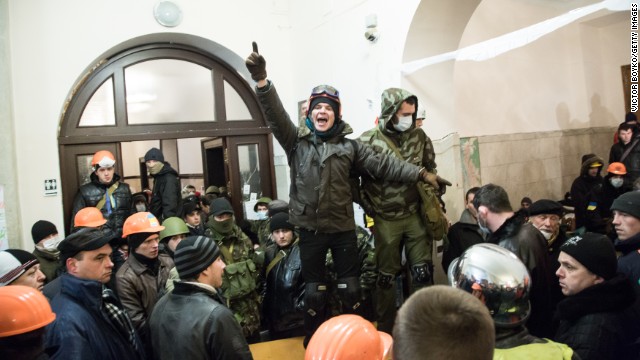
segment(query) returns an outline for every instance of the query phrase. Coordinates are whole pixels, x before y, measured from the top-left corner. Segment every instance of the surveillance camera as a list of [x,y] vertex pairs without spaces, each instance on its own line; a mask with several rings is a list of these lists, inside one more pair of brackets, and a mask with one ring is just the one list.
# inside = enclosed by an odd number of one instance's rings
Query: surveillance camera
[[365,38],[369,41],[373,43],[377,42],[377,39],[378,41],[380,35],[376,28],[368,28],[366,32],[365,33]]

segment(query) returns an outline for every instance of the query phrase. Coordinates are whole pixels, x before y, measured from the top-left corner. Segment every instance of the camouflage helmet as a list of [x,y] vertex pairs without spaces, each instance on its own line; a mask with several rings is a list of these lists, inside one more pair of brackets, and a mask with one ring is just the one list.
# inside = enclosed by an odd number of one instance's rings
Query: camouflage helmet
[[212,194],[219,195],[220,193],[221,192],[219,187],[212,185],[208,187],[205,192],[205,196],[207,194]]
[[159,236],[161,241],[176,235],[185,234],[189,234],[189,230],[185,222],[181,218],[177,217],[170,217],[165,219],[162,224],[165,228],[160,232]]

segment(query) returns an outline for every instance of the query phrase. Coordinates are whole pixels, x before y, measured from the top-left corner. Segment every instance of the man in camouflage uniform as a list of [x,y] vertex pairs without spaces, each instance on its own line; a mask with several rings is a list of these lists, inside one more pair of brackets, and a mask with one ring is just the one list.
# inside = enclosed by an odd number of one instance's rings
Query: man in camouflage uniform
[[249,220],[251,227],[251,231],[256,234],[260,245],[264,248],[268,245],[271,234],[270,229],[270,218],[268,214],[269,210],[269,204],[272,200],[268,197],[260,197],[254,206],[254,211],[257,215],[257,220]]
[[[432,237],[427,231],[424,220],[419,213],[420,197],[415,184],[394,182],[362,176],[362,193],[363,207],[374,220],[375,250],[378,271],[376,311],[378,318],[378,329],[391,334],[396,313],[395,300],[395,277],[401,270],[401,252],[404,245],[412,277],[412,292],[420,288],[432,284]],[[430,138],[420,129],[415,126],[418,98],[404,89],[390,88],[382,93],[381,113],[377,127],[367,131],[360,136],[359,140],[363,143],[371,145],[376,152],[395,157],[426,169],[437,181],[441,188],[451,184],[436,175],[435,153]]]
[[251,241],[234,222],[233,209],[227,198],[217,198],[212,201],[210,219],[206,225],[205,236],[209,237],[215,241],[219,247],[221,254],[226,265],[223,276],[222,295],[227,301],[227,305],[239,323],[247,340],[253,342],[259,340],[260,314],[260,297],[256,289],[256,285],[259,281],[258,277],[261,272],[264,261],[264,253],[260,247],[255,251]]

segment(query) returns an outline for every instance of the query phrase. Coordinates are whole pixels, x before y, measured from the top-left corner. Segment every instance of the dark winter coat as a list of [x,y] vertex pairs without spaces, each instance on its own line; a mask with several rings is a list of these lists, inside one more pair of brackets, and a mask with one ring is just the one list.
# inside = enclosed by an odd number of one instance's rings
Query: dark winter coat
[[165,162],[163,167],[158,174],[152,175],[154,179],[154,183],[149,207],[149,211],[157,217],[160,222],[169,217],[179,216],[182,208],[182,202],[180,182],[177,171],[172,168],[168,162]]
[[448,244],[447,248],[443,251],[442,264],[443,268],[446,273],[451,262],[456,258],[462,255],[463,252],[470,247],[476,244],[486,242],[479,229],[477,222],[470,213],[468,209],[465,209],[462,214],[459,222],[452,225],[449,229],[447,234]]
[[303,327],[304,305],[303,299],[304,295],[305,283],[301,273],[300,249],[296,241],[287,248],[283,250],[274,243],[268,247],[265,253],[265,263],[268,267],[280,251],[285,255],[274,265],[266,276],[266,291],[263,306],[263,312],[267,318],[268,323],[270,328],[276,332],[282,332]]
[[158,299],[164,294],[166,282],[169,277],[170,270],[174,265],[173,260],[167,255],[161,253],[158,257],[159,266],[156,274],[143,264],[132,254],[131,254],[116,274],[117,282],[117,291],[125,309],[129,315],[133,324],[139,332],[142,340],[147,347],[149,345],[148,322],[149,317]]
[[622,312],[634,302],[635,296],[632,286],[627,278],[622,274],[618,274],[616,277],[583,290],[579,293],[568,297],[559,303],[556,314],[559,325],[555,340],[568,345],[579,355],[582,360],[589,360],[624,359],[619,353],[626,348],[627,336],[623,327],[624,321]]
[[556,280],[552,278],[556,269],[551,269],[547,255],[546,241],[542,234],[530,223],[525,222],[526,218],[525,212],[521,210],[505,221],[499,229],[490,235],[488,242],[496,244],[514,253],[526,266],[531,276],[531,294],[530,298],[532,310],[531,315],[526,325],[531,334],[540,337],[548,337],[552,336],[551,321],[554,310],[551,303],[550,294],[551,282]]
[[352,128],[336,114],[336,122],[334,126],[338,126],[338,134],[324,141],[305,126],[296,127],[285,110],[273,85],[270,81],[264,88],[257,88],[256,92],[273,134],[287,154],[290,166],[290,223],[301,228],[322,233],[334,233],[355,230],[352,190],[350,184],[350,173],[366,174],[372,177],[401,182],[417,182],[419,175],[419,167],[397,159],[376,153],[372,148],[345,137],[352,132]]
[[589,203],[594,191],[599,191],[603,184],[603,177],[599,174],[594,177],[588,176],[588,171],[591,165],[596,162],[603,164],[603,160],[596,156],[593,156],[586,159],[582,164],[580,174],[573,182],[571,188],[571,194],[574,208],[576,224],[575,225],[576,229],[585,226],[587,221],[587,210]]
[[[145,358],[141,351],[138,355],[129,341],[128,336],[108,318],[103,307],[102,294],[103,285],[97,281],[80,279],[68,274],[64,274],[60,276],[61,286],[61,291],[51,302],[52,311],[57,315],[55,321],[46,327],[45,345],[47,349],[58,348],[51,358],[68,360],[101,359],[107,360],[118,359],[129,359],[136,360]],[[143,349],[137,336],[138,348]]]
[[240,327],[230,310],[225,307],[222,300],[217,293],[194,283],[180,281],[175,283],[174,290],[159,300],[150,318],[150,325],[155,358],[160,360],[169,359],[173,360],[182,359],[217,359],[221,360],[252,359],[251,353],[243,335]]
[[126,219],[131,213],[132,197],[129,185],[123,182],[119,182],[120,178],[119,174],[114,174],[112,182],[108,184],[101,184],[96,174],[92,173],[90,176],[91,181],[81,186],[78,191],[74,199],[71,220],[71,231],[73,231],[73,220],[77,212],[86,207],[95,207],[101,199],[105,196],[107,189],[117,182],[119,187],[112,193],[115,203],[111,215],[107,215],[106,205],[100,209],[107,222],[105,226],[112,230],[118,237],[122,236],[122,227]]

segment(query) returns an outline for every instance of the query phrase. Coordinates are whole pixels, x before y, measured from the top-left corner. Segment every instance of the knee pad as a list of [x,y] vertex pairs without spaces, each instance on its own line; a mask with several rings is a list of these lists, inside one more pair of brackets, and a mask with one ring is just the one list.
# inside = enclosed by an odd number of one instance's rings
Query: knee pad
[[412,265],[411,268],[412,278],[413,282],[422,285],[427,285],[432,284],[432,268],[429,264],[423,263],[425,264],[420,264]]
[[336,286],[338,294],[342,302],[344,308],[348,311],[352,311],[356,309],[360,306],[360,286],[358,277],[347,277],[349,278],[338,279]]
[[392,274],[388,274],[383,272],[379,272],[377,282],[377,286],[382,289],[390,289],[393,285],[395,280],[395,276]]
[[328,293],[327,284],[314,282],[315,283],[307,283],[305,286],[305,308],[307,313],[312,316],[322,312],[326,306]]

